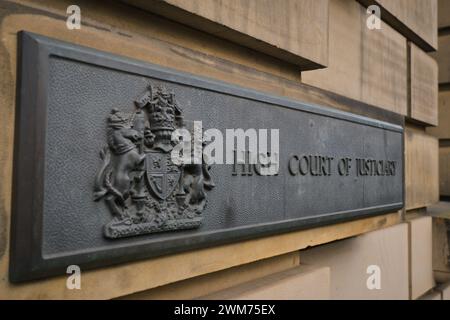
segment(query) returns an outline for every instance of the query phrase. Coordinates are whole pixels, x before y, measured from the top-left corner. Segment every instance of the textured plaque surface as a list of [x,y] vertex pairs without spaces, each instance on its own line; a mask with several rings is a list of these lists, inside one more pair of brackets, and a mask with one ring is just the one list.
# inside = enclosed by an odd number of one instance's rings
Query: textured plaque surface
[[[133,60],[27,33],[21,33],[18,108],[17,114],[10,277],[11,281],[21,281],[64,273],[68,265],[77,264],[83,269],[97,267],[272,234],[338,222],[397,210],[403,206],[403,129],[399,126],[317,106],[310,105],[197,77]],[[203,129],[216,128],[225,133],[226,129],[279,129],[279,170],[277,175],[259,176],[252,166],[248,175],[242,166],[219,164],[192,166],[175,165],[170,161],[164,134],[178,127],[186,127],[193,121],[202,121]],[[321,161],[320,169],[308,171],[304,165],[308,162]]]

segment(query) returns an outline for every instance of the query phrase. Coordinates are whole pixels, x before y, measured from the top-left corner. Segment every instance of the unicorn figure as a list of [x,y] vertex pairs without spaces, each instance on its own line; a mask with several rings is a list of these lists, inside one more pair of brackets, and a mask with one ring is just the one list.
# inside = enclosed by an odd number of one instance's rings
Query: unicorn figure
[[103,161],[102,167],[96,177],[94,189],[94,200],[98,201],[104,197],[112,213],[120,220],[125,219],[128,215],[126,211],[131,189],[132,179],[131,173],[142,167],[145,157],[139,151],[139,146],[143,137],[143,133],[135,129],[131,123],[129,115],[121,113],[117,109],[113,109],[108,119],[108,127],[107,136],[108,146],[103,149],[100,154]]

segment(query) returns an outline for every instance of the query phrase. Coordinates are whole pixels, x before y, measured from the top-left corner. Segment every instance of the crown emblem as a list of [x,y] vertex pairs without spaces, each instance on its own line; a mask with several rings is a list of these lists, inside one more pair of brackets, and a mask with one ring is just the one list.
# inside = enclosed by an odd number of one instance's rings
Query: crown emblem
[[150,85],[145,93],[141,97],[136,100],[136,105],[140,108],[146,108],[150,127],[152,132],[163,131],[168,131],[172,132],[175,128],[182,120],[182,111],[175,99],[173,91],[169,91],[164,87],[159,86],[155,87]]

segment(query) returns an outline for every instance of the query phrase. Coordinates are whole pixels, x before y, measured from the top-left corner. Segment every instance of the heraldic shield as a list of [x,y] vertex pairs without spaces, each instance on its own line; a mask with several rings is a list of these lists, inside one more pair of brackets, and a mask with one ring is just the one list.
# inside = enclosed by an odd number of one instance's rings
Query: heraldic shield
[[146,154],[145,164],[146,170],[146,177],[150,188],[154,195],[160,199],[165,200],[172,194],[179,184],[181,176],[181,171],[179,167],[172,162],[170,153],[167,154],[155,152],[150,152]]
[[154,87],[150,85],[143,95],[135,100],[136,110],[129,112],[123,112],[116,108],[112,110],[107,122],[107,144],[100,153],[103,163],[95,179],[94,190],[94,201],[104,200],[114,218],[104,226],[104,236],[112,239],[159,232],[198,228],[203,218],[202,213],[207,204],[206,193],[214,187],[209,171],[209,166],[204,163],[176,165],[171,159],[171,152],[176,143],[172,138],[173,131],[177,129],[186,129],[181,109],[172,92],[163,87]]

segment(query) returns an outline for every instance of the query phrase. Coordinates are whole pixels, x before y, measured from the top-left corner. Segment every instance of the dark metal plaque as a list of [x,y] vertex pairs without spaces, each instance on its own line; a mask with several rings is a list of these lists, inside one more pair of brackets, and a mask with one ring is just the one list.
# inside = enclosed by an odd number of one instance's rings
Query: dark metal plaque
[[[289,231],[395,211],[403,207],[403,130],[401,126],[241,88],[29,33],[21,32],[20,43],[18,107],[16,129],[10,274],[11,281],[23,281],[64,273],[69,265],[79,265],[82,270]],[[214,128],[225,134],[226,129],[279,130],[279,169],[275,175],[262,175],[257,164],[190,164],[173,162],[170,155],[174,144],[171,135],[176,129],[186,129],[195,136],[192,121],[202,121],[203,129]]]

